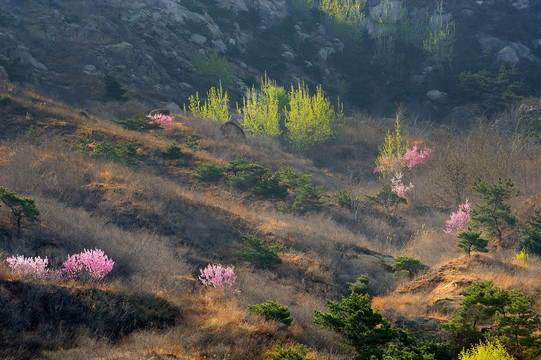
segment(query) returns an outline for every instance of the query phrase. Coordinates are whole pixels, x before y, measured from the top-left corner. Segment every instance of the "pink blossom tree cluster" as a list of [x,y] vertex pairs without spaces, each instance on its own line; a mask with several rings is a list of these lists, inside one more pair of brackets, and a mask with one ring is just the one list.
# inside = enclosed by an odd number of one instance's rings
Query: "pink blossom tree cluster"
[[48,260],[46,256],[44,260],[39,256],[34,258],[21,256],[13,256],[7,259],[7,261],[12,271],[24,277],[43,281],[50,280],[66,280],[87,275],[92,279],[101,280],[111,271],[114,265],[114,261],[109,259],[101,249],[89,250],[85,250],[79,254],[68,256],[68,260],[64,262],[62,269],[56,270],[48,267]]
[[415,166],[424,164],[433,157],[434,153],[433,149],[427,148],[420,150],[414,145],[412,149],[408,149],[404,155],[403,159],[404,161],[404,165],[410,170]]
[[204,269],[200,269],[200,274],[199,279],[206,287],[211,286],[215,288],[222,289],[228,292],[233,293],[239,293],[241,291],[233,288],[237,277],[234,272],[234,266],[224,267],[219,264],[210,264]]
[[169,129],[173,127],[173,117],[157,113],[158,114],[151,115],[147,115],[147,118],[151,119],[148,124],[156,124],[163,128]]
[[64,262],[62,272],[64,279],[70,279],[80,277],[87,275],[93,279],[100,280],[104,278],[112,269],[115,262],[107,257],[102,250],[98,249],[90,250],[84,249],[84,251],[78,254],[68,256],[68,260]]
[[466,231],[468,224],[471,220],[470,211],[471,204],[467,198],[464,204],[460,205],[458,211],[451,214],[450,219],[446,221],[446,228],[444,231],[445,233],[450,234],[456,236],[462,232]]
[[48,280],[52,273],[52,272],[48,267],[48,259],[46,256],[43,260],[40,256],[34,258],[21,256],[17,255],[18,256],[13,256],[7,259],[7,261],[12,271],[19,274],[24,277],[30,278],[43,281]]
[[412,189],[413,189],[414,185],[410,182],[411,183],[407,186],[402,183],[402,179],[403,175],[401,172],[396,172],[395,171],[394,176],[391,180],[391,190],[401,197],[404,197],[406,193]]

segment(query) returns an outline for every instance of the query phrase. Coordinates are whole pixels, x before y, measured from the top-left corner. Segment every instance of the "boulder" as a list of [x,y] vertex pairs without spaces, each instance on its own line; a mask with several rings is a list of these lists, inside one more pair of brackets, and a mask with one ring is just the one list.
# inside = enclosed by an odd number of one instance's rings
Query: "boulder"
[[3,66],[0,66],[0,82],[8,82],[9,80],[9,76],[7,72]]
[[540,62],[539,58],[533,54],[532,55],[531,49],[519,43],[511,43],[499,51],[496,55],[498,61],[514,64],[518,63],[521,58],[527,59],[532,62]]
[[167,106],[167,110],[171,113],[176,114],[180,114],[182,111],[180,107],[174,102],[172,102]]
[[207,39],[205,36],[197,34],[193,34],[190,38],[191,41],[198,45],[202,45],[206,43]]
[[448,96],[448,94],[435,89],[427,92],[426,95],[429,99],[430,101],[435,102],[444,102],[447,100]]

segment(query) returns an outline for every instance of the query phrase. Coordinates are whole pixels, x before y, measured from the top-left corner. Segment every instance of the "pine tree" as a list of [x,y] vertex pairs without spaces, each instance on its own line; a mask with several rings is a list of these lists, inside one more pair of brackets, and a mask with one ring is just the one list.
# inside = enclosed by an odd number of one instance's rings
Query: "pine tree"
[[457,245],[465,252],[468,257],[470,256],[472,250],[483,252],[489,252],[486,248],[488,244],[488,240],[480,237],[482,232],[483,231],[476,232],[471,230],[471,228],[467,231],[463,232],[458,235],[459,240]]
[[13,192],[8,191],[6,187],[0,187],[0,199],[6,206],[10,208],[10,212],[15,219],[17,226],[17,236],[20,237],[21,235],[21,222],[24,217],[30,222],[34,222],[40,213],[35,204],[34,199],[26,197],[19,197]]

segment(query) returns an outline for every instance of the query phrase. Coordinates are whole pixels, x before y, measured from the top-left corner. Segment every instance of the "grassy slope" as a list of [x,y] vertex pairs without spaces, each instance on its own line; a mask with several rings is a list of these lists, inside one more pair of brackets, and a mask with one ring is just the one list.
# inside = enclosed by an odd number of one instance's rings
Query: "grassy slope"
[[[101,335],[91,330],[101,328],[98,318],[85,313],[91,320],[82,332],[77,324],[65,323],[70,335],[65,337],[54,323],[43,323],[57,332],[43,342],[34,342],[36,323],[9,333],[13,345],[20,341],[23,347],[7,349],[14,357],[48,351],[51,357],[70,358],[94,356],[116,358],[172,354],[181,358],[200,358],[214,355],[239,359],[261,358],[277,338],[303,342],[318,349],[321,357],[340,358],[331,354],[334,338],[312,325],[313,309],[323,310],[325,298],[337,299],[347,292],[347,282],[366,272],[371,276],[371,293],[382,296],[396,286],[385,262],[379,260],[368,249],[392,255],[409,254],[434,267],[460,255],[454,248],[455,240],[443,236],[440,230],[457,196],[472,197],[469,180],[481,175],[488,180],[511,176],[523,194],[513,202],[514,207],[527,212],[526,198],[541,191],[537,178],[540,167],[539,145],[521,144],[520,152],[513,148],[516,144],[490,128],[480,127],[459,138],[449,131],[418,127],[411,121],[403,130],[408,139],[436,148],[437,159],[426,167],[409,175],[416,186],[407,206],[389,215],[364,204],[353,212],[339,207],[330,196],[339,188],[352,188],[357,195],[374,194],[380,186],[370,170],[388,125],[360,117],[348,125],[345,136],[303,157],[291,155],[270,139],[248,137],[247,144],[232,143],[221,137],[216,123],[178,116],[174,128],[156,136],[125,130],[112,123],[17,87],[0,89],[12,97],[12,104],[0,109],[0,184],[19,194],[33,197],[42,214],[38,223],[25,225],[23,238],[18,240],[5,208],[0,209],[0,251],[3,258],[16,254],[48,256],[53,266],[59,266],[66,255],[97,246],[117,262],[107,283],[89,286],[78,283],[22,286],[28,299],[46,292],[63,298],[69,309],[73,296],[90,301],[95,295],[103,302],[95,301],[99,313],[113,320],[119,316],[116,309],[107,313],[108,299],[113,298],[129,310],[122,316],[144,317],[147,301],[165,302],[165,309],[176,309],[183,315],[158,314],[167,320],[140,322],[137,326],[125,328],[122,340],[118,333]],[[328,202],[321,213],[300,217],[276,213],[279,200],[258,197],[223,184],[199,182],[192,175],[195,165],[207,159],[224,164],[241,156],[275,170],[283,164],[313,175],[314,183],[323,185]],[[136,145],[139,168],[83,156],[72,149],[80,133],[94,131],[97,137],[113,142],[125,140]],[[282,264],[269,269],[257,269],[234,256],[242,248],[239,232],[257,233],[265,241],[279,241],[286,245]],[[235,265],[240,293],[234,300],[202,289],[196,280],[198,269],[211,262]],[[289,307],[295,322],[286,330],[246,314],[246,305],[262,302],[269,297]],[[158,154],[174,139],[180,145],[192,133],[201,137],[200,151],[185,150],[186,158],[165,162]],[[375,303],[381,308],[392,308],[409,315],[427,315],[430,304],[417,303],[404,307],[405,299],[394,295]],[[22,296],[9,290],[18,283],[3,263],[0,273],[4,303],[15,306]],[[533,294],[541,288],[534,275],[526,288]],[[404,285],[393,294],[420,293]],[[486,261],[495,276],[501,265]],[[455,195],[456,184],[465,184]],[[30,127],[37,136],[28,136]],[[47,310],[37,305],[37,313]],[[465,276],[479,270],[469,269]],[[487,157],[496,160],[487,165]]]

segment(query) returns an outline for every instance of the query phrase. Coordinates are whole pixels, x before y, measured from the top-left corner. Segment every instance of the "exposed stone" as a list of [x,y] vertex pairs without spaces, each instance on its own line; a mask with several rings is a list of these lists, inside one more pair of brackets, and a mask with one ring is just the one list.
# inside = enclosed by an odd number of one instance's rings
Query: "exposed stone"
[[193,88],[194,87],[190,84],[186,82],[181,82],[179,85],[179,87],[183,90],[187,91],[191,91]]
[[84,71],[89,73],[93,73],[96,72],[97,69],[96,68],[94,65],[89,64],[84,66]]
[[502,48],[502,47],[507,45],[509,42],[499,39],[493,36],[488,35],[484,33],[480,32],[475,35],[475,37],[482,47],[485,48],[489,47],[495,49]]
[[295,56],[292,52],[288,51],[286,51],[282,53],[282,57],[287,58],[285,59],[291,62],[293,62],[295,60]]
[[421,85],[426,79],[426,75],[422,74],[418,74],[420,75],[413,75],[410,79],[411,82],[415,85]]
[[517,0],[516,2],[512,3],[512,6],[520,10],[524,9],[529,8],[529,0]]
[[25,50],[21,50],[19,54],[20,58],[23,63],[28,64],[35,68],[37,70],[44,71],[48,71],[48,68],[43,64],[36,60],[30,53]]
[[529,48],[519,43],[511,43],[499,51],[496,55],[498,61],[514,64],[518,63],[521,57],[529,60],[533,62],[539,62],[540,60],[533,54]]
[[202,45],[206,43],[207,39],[205,36],[197,34],[193,34],[190,38],[192,42],[196,43],[198,45]]
[[218,39],[219,40],[213,40],[211,41],[216,48],[217,48],[219,52],[223,53],[227,50],[227,46],[225,44],[222,40]]
[[170,111],[170,113],[179,114],[183,111],[181,109],[175,102],[171,102],[166,109]]
[[3,66],[0,66],[0,82],[5,82],[9,81],[9,76],[7,72]]
[[427,92],[426,95],[429,99],[430,100],[434,102],[444,102],[447,100],[448,96],[448,94],[435,89]]

